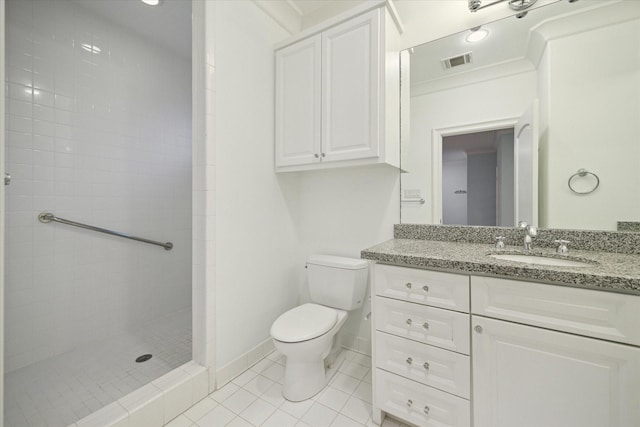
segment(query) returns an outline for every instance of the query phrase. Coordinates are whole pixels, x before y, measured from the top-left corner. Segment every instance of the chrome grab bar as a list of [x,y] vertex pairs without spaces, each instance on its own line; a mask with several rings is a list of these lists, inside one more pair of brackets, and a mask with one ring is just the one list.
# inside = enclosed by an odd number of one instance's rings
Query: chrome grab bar
[[164,243],[130,235],[125,233],[118,232],[107,229],[84,224],[61,218],[56,217],[53,213],[43,212],[38,215],[39,221],[43,223],[57,222],[102,233],[108,234],[142,242],[164,247],[165,250],[170,250],[173,248],[173,244],[169,242]]

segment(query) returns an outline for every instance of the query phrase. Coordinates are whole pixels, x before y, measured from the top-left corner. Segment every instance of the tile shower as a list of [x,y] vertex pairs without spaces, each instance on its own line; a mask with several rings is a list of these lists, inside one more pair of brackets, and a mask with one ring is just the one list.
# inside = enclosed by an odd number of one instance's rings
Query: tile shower
[[[6,192],[5,351],[5,426],[67,425],[191,359],[191,73],[190,52],[182,57],[85,8],[82,1],[56,0],[7,0],[6,5],[6,161],[6,169],[14,177]],[[174,243],[172,251],[153,246],[53,223],[41,224],[36,217],[44,210],[71,220]],[[155,356],[146,363],[137,364],[134,359],[145,352]]]

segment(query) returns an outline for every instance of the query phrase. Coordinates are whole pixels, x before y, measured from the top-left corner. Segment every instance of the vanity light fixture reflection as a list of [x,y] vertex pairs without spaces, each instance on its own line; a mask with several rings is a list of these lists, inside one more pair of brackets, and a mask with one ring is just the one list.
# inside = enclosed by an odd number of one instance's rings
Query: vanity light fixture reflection
[[470,29],[470,33],[465,37],[465,40],[469,43],[476,43],[480,41],[485,39],[489,34],[489,31],[480,27],[475,27]]
[[[528,9],[534,5],[537,0],[497,0],[484,5],[482,4],[482,0],[468,0],[468,7],[470,12],[475,12],[481,9],[501,3],[505,1],[508,1],[508,5],[512,10],[517,11],[524,11]],[[515,15],[519,18],[527,14],[525,13],[521,16]],[[569,0],[570,2],[573,0]]]
[[140,0],[144,3],[151,6],[157,6],[161,4],[162,0]]

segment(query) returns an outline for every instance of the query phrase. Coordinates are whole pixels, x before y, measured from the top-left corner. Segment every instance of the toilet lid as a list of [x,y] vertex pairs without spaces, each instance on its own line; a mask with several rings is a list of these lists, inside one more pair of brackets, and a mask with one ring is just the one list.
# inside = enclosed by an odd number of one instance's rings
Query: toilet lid
[[338,316],[337,311],[328,307],[310,303],[307,303],[292,309],[279,316],[273,324],[271,330],[271,336],[276,340],[289,343],[309,340],[325,334],[336,324]]

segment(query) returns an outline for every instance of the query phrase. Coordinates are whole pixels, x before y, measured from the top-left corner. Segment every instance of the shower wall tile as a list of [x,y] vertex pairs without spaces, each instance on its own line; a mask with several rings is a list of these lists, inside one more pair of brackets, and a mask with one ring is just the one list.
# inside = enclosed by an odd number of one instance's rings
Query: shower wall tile
[[[6,2],[7,22],[7,145],[6,168],[13,176],[13,183],[7,189],[6,323],[8,327],[5,366],[7,372],[67,351],[76,346],[110,337],[191,305],[191,201],[192,197],[191,114],[191,63],[101,18],[71,1],[10,0]],[[54,223],[41,224],[36,215],[48,210],[60,217],[174,243],[173,251]],[[80,48],[82,43],[101,48],[99,56]],[[204,181],[206,152],[198,163]],[[205,210],[207,203],[203,197],[199,209]]]

